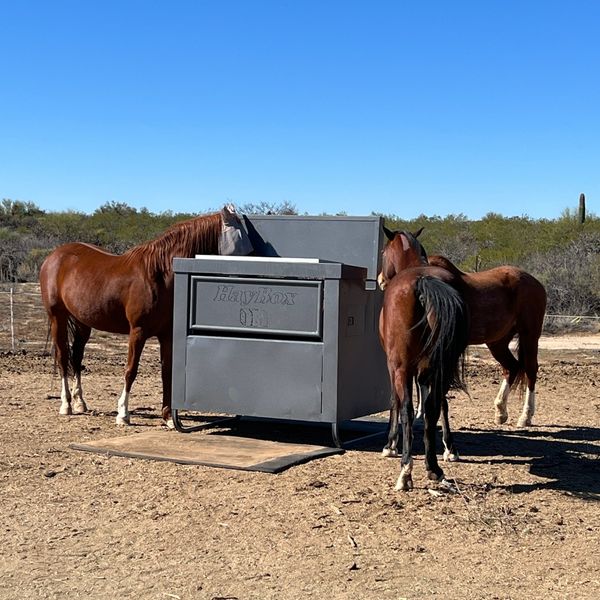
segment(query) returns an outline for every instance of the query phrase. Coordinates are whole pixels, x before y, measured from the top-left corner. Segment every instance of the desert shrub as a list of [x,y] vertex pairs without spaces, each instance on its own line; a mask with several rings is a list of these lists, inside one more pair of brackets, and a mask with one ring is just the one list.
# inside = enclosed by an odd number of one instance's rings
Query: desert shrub
[[578,316],[587,315],[597,316],[600,312],[600,233],[583,234],[565,246],[556,248],[544,253],[534,253],[525,262],[525,267],[537,277],[545,285],[548,296],[547,313]]

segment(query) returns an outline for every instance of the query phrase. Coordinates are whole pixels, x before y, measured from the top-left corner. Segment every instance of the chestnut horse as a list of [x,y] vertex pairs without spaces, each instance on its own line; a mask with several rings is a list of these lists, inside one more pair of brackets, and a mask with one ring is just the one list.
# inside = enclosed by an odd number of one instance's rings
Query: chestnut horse
[[[428,477],[435,481],[443,479],[443,472],[438,463],[436,453],[436,427],[449,387],[464,387],[461,376],[462,356],[467,344],[468,327],[466,307],[458,292],[447,282],[452,278],[446,270],[434,267],[424,266],[397,271],[394,257],[404,242],[401,236],[394,236],[384,249],[381,277],[385,277],[387,283],[380,315],[379,332],[382,345],[386,354],[391,389],[389,438],[383,453],[397,456],[398,432],[398,420],[402,424],[403,443],[400,474],[396,486],[400,491],[413,488],[412,473],[413,464],[412,451],[414,412],[412,398],[412,381],[418,375],[420,382],[430,390],[423,403],[425,424],[424,430],[425,462]],[[451,435],[443,423],[446,452],[452,452]]]
[[[42,299],[49,317],[51,333],[62,380],[60,415],[87,412],[81,385],[82,360],[85,346],[93,329],[129,335],[128,353],[124,389],[118,401],[117,425],[128,425],[130,421],[128,402],[131,389],[137,374],[140,357],[147,339],[155,336],[159,340],[162,381],[162,417],[169,424],[171,417],[173,282],[172,262],[174,257],[192,257],[196,254],[250,254],[252,246],[233,207],[226,206],[222,211],[175,224],[157,238],[134,247],[122,255],[113,255],[93,245],[82,243],[70,243],[58,247],[46,258],[39,272]],[[68,377],[71,372],[74,378],[72,395],[69,386]]]
[[[413,235],[403,231],[404,241],[399,268],[407,268],[429,264],[445,270],[452,275],[452,284],[464,299],[469,310],[469,344],[486,344],[492,355],[501,365],[504,377],[499,391],[495,399],[495,421],[500,425],[508,420],[507,402],[510,391],[519,384],[526,385],[524,404],[517,425],[522,427],[531,425],[535,409],[535,390],[538,368],[538,343],[542,330],[546,304],[546,293],[542,284],[530,274],[514,266],[503,266],[475,273],[464,273],[443,256],[428,256],[417,238],[423,228]],[[517,357],[511,352],[509,345],[514,337],[518,337]],[[395,234],[387,230],[388,237]],[[420,387],[421,395],[426,391]]]

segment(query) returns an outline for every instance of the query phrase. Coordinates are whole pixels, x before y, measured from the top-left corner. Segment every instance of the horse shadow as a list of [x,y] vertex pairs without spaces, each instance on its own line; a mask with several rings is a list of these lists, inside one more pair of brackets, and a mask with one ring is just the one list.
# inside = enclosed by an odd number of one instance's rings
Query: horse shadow
[[[518,483],[506,486],[513,493],[527,493],[544,489],[560,491],[590,500],[600,501],[600,429],[593,427],[567,427],[555,425],[521,430],[462,428],[453,432],[455,445],[464,463],[507,464],[528,465],[529,473],[546,480],[541,482],[525,483]],[[443,447],[440,439],[438,448]]]
[[[529,473],[545,480],[539,482],[492,486],[496,488],[505,488],[515,494],[528,493],[543,489],[559,491],[592,501],[600,501],[600,428],[590,427],[568,427],[556,425],[550,425],[538,428],[520,429],[462,427],[453,432],[454,442],[461,458],[459,463],[495,465],[519,465],[528,466]],[[192,421],[203,421],[208,423],[211,435],[225,435],[292,443],[333,446],[329,424],[323,424],[255,418],[235,417],[225,421],[215,417],[195,415],[190,417]],[[340,429],[345,449],[365,453],[380,454],[387,435],[387,420],[380,419],[370,420],[359,420],[342,423]],[[413,449],[415,454],[423,454],[423,422],[415,421]],[[437,447],[440,454],[443,447],[440,430],[438,432]]]
[[252,222],[245,214],[243,217],[244,224],[249,238],[252,244],[256,256],[267,257],[279,257],[278,252],[270,242],[265,241]]

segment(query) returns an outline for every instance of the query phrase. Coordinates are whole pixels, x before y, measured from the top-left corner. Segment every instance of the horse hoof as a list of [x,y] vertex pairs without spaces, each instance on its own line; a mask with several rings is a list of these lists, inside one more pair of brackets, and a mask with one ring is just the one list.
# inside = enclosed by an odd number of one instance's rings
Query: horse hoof
[[521,417],[518,419],[517,426],[520,427],[526,427],[531,426],[532,422],[531,418],[527,417]]
[[175,428],[174,422],[172,418],[170,418],[165,421],[167,429],[174,430]]
[[434,471],[428,471],[427,474],[429,480],[434,481],[439,481],[443,480],[444,476],[443,471],[440,470],[439,473]]
[[82,414],[87,412],[87,407],[84,401],[82,400],[73,404],[73,414]]
[[456,485],[452,482],[446,479],[442,479],[438,484],[438,487],[443,491],[451,493],[458,493],[458,489]]
[[116,416],[116,425],[119,426],[129,426],[130,424],[130,417],[128,416],[124,417],[120,416]]
[[385,457],[390,457],[395,458],[399,456],[397,449],[385,448],[382,451],[382,456]]
[[401,475],[398,480],[395,486],[395,490],[400,491],[409,491],[413,489],[413,482],[411,476],[403,476]]
[[497,414],[495,418],[495,422],[497,425],[501,425],[506,423],[508,419],[508,414]]
[[447,450],[446,450],[443,455],[443,460],[447,462],[457,462],[461,459],[460,458],[457,452],[451,452]]
[[73,414],[73,412],[70,404],[68,405],[61,405],[61,406],[59,410],[59,415],[64,416],[69,416]]

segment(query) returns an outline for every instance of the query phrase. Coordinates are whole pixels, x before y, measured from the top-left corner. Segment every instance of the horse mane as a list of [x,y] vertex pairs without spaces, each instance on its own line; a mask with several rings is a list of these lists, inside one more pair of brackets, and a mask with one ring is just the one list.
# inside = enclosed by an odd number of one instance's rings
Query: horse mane
[[196,217],[192,219],[174,224],[161,235],[154,239],[136,246],[123,255],[128,260],[138,261],[150,271],[168,273],[172,272],[172,260],[174,256],[185,257],[191,257],[196,254],[218,254],[218,248],[222,225],[222,216],[220,212],[212,214]]

